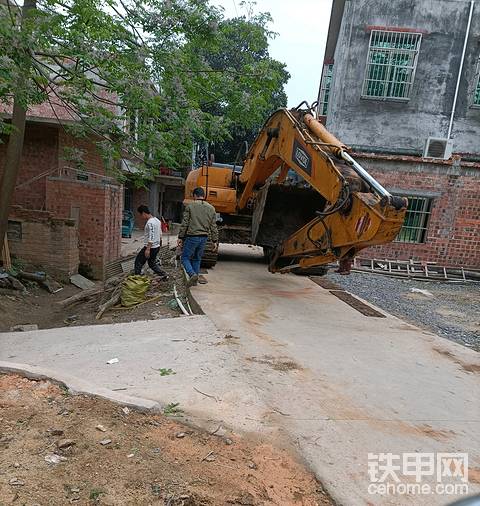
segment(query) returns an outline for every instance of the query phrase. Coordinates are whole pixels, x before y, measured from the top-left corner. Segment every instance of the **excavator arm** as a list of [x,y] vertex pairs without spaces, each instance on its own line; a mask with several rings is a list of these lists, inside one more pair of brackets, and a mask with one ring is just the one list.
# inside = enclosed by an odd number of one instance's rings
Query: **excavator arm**
[[[269,269],[273,272],[284,272],[323,265],[336,260],[348,261],[363,248],[390,242],[395,238],[403,223],[407,204],[406,199],[392,196],[349,155],[348,148],[337,139],[308,110],[292,109],[280,109],[269,118],[247,154],[242,171],[238,178],[237,201],[237,213],[244,213],[253,208],[252,225],[252,243],[262,246],[269,252]],[[299,176],[296,182],[290,181],[291,170]]]

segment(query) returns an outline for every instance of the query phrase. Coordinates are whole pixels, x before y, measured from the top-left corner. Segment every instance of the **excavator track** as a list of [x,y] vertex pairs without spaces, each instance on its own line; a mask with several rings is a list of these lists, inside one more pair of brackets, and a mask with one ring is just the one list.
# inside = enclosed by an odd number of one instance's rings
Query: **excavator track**
[[214,267],[216,265],[218,257],[218,252],[214,250],[214,245],[213,243],[209,241],[206,246],[205,249],[204,253],[202,257],[201,267],[206,269]]

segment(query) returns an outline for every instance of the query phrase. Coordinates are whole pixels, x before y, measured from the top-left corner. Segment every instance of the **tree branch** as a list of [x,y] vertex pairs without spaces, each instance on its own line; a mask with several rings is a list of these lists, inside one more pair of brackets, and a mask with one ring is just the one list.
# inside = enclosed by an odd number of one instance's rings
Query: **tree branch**
[[[66,108],[68,113],[74,121],[81,122],[93,133],[107,142],[112,143],[112,139],[102,133],[85,120],[65,99],[57,94],[55,89],[49,84],[50,91],[60,100],[60,104],[56,104],[50,100],[48,89],[42,87],[36,80],[35,83],[46,95],[48,101],[57,120],[67,134],[68,132],[56,112],[54,106],[57,105]],[[128,149],[124,149],[128,154],[142,163],[147,164],[147,162],[144,157],[140,156],[136,151],[132,151]]]
[[[79,60],[76,60],[72,57],[61,55],[58,56],[50,53],[40,52],[35,52],[36,55],[47,57],[52,59],[59,67],[70,75],[76,77],[85,77],[83,72],[77,72],[73,71],[59,61],[58,58],[63,58],[68,59],[73,62],[77,62]],[[89,79],[89,81],[98,86],[110,90],[110,88],[108,85],[92,79]],[[102,76],[95,72],[91,69],[87,70],[96,75],[101,79],[108,83],[108,81]],[[52,70],[54,70],[50,66],[42,62],[41,60],[35,59],[35,61]]]
[[[138,48],[143,46],[146,47],[146,44],[142,36],[135,26],[129,21],[127,17],[122,15],[117,9],[117,8],[112,5],[111,6],[118,16],[126,22],[137,36],[143,44],[141,45],[135,42]],[[126,13],[130,15],[131,17],[131,13],[122,1],[123,0],[119,0],[121,5],[125,9]]]
[[56,118],[58,122],[61,126],[64,131],[68,134],[68,132],[65,126],[59,117],[55,110],[54,104],[51,101],[47,90],[40,85],[42,84],[38,83],[34,78],[34,81],[36,85],[39,89],[45,93],[47,100],[49,103],[52,111]]
[[[51,82],[56,83],[56,81],[55,80],[57,76],[66,81],[68,81],[64,74],[61,74],[51,67],[35,57],[32,52],[31,57],[34,62],[34,66],[35,68],[40,74]],[[52,79],[50,75],[45,74],[40,70],[36,64],[39,64],[46,68],[51,72],[55,74],[56,77]]]
[[[82,90],[87,93],[98,101],[112,106],[119,107],[118,102],[113,101],[106,98],[98,95],[86,87]],[[47,68],[50,71],[55,73],[57,77],[59,77],[65,80],[65,82],[71,82],[71,80],[67,79],[61,74],[57,72],[49,66],[32,56],[32,58],[35,62],[40,64]],[[34,68],[44,77],[47,79],[50,84],[58,84],[56,80],[45,74],[34,64]],[[87,77],[86,79],[95,84],[95,82],[90,80]]]
[[[12,24],[12,26],[16,26],[16,23],[15,18],[11,10],[10,1],[12,0],[8,0],[6,1],[7,7]],[[15,5],[17,8],[19,7],[15,4]]]

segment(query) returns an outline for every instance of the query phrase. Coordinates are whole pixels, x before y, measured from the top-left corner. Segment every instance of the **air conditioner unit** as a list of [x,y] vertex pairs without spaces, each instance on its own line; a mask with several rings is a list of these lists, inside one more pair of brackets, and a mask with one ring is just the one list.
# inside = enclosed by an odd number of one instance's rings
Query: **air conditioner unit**
[[424,153],[424,158],[432,158],[448,160],[452,156],[453,144],[452,140],[445,138],[437,138],[429,137],[426,143]]

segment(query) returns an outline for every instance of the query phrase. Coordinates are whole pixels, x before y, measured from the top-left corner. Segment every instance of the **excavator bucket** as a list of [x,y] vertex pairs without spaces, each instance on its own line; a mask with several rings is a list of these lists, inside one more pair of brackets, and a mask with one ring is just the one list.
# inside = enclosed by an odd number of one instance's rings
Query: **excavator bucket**
[[267,183],[257,194],[255,208],[252,221],[252,243],[268,249],[274,249],[293,233],[305,225],[315,217],[315,213],[324,209],[326,201],[317,191],[304,185],[272,184]]

